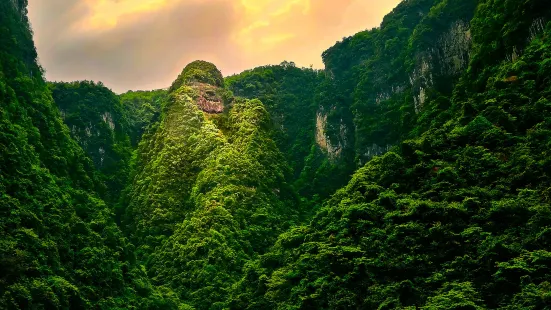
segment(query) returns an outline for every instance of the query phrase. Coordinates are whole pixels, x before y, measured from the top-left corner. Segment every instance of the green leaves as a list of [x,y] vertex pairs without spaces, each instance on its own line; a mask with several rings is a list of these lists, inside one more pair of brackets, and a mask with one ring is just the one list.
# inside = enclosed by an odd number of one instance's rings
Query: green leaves
[[469,282],[462,283],[449,283],[439,290],[438,295],[429,297],[426,305],[421,309],[432,310],[447,309],[464,310],[468,309],[477,310],[486,308],[481,306],[482,301],[479,297],[479,295]]
[[[226,97],[226,113],[213,115],[201,111],[198,93],[202,91],[201,78],[195,67],[198,63],[186,67],[179,88],[171,92],[161,114],[159,123],[150,136],[144,137],[138,149],[135,180],[129,192],[129,205],[126,211],[126,222],[135,241],[140,247],[141,258],[147,265],[149,274],[157,285],[168,285],[184,300],[198,309],[223,308],[233,285],[239,280],[242,268],[248,260],[265,251],[272,245],[279,234],[296,220],[299,211],[292,208],[299,202],[293,189],[287,184],[291,172],[273,139],[272,121],[264,105],[258,100],[235,100]],[[216,93],[225,93],[224,89],[217,88],[214,83],[211,90]],[[188,81],[186,76],[192,74],[194,79]]]
[[219,70],[211,63],[204,61],[198,60],[189,64],[184,68],[182,72],[170,87],[169,92],[177,91],[181,86],[190,84],[196,82],[210,84],[214,86],[221,87],[224,85],[223,77]]

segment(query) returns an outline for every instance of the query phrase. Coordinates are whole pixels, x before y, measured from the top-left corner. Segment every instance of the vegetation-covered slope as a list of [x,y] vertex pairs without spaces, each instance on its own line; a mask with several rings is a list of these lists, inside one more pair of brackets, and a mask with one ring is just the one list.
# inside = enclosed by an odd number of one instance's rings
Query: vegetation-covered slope
[[234,95],[250,99],[260,99],[275,122],[275,140],[278,146],[284,153],[294,172],[294,176],[297,180],[305,165],[304,161],[315,141],[315,121],[314,123],[316,109],[314,101],[316,89],[321,79],[321,72],[310,69],[297,68],[293,63],[284,62],[277,66],[270,66],[260,67],[226,78],[225,82]]
[[58,107],[64,122],[69,127],[71,136],[83,149],[92,160],[103,182],[107,187],[106,199],[113,202],[117,201],[123,188],[128,184],[129,164],[132,151],[129,136],[129,124],[118,96],[100,83],[96,84],[93,82],[83,81],[68,83],[53,83],[49,84],[54,101]]
[[154,291],[144,273],[134,262],[133,248],[114,222],[112,210],[95,194],[104,190],[105,186],[98,177],[92,162],[77,143],[72,140],[42,76],[42,71],[36,62],[36,55],[26,15],[26,1],[1,1],[0,6],[0,185],[0,309],[91,309],[144,308],[171,305],[175,308],[179,303],[176,297],[166,299]]
[[129,91],[123,94],[119,95],[123,108],[125,114],[129,124],[129,133],[132,146],[136,147],[149,126],[157,121],[160,115],[161,107],[166,100],[167,94],[167,90],[155,90],[153,91]]
[[[281,232],[297,220],[299,210],[295,210],[298,200],[288,182],[290,170],[272,138],[271,121],[263,105],[257,100],[234,100],[222,86],[218,69],[204,62],[195,62],[187,66],[172,87],[158,123],[140,144],[137,159],[137,173],[128,199],[127,222],[130,226],[129,230],[140,247],[139,252],[156,284],[171,286],[184,300],[201,309],[207,309],[225,301],[232,284],[240,278],[242,268],[246,261],[267,250]],[[222,103],[227,113],[219,114],[209,109],[214,101]]]
[[[374,158],[356,172],[350,183],[332,197],[308,225],[295,228],[281,235],[274,248],[249,266],[230,304],[235,309],[277,308],[282,309],[345,309],[354,308],[377,309],[413,308],[438,309],[544,309],[550,307],[551,274],[549,270],[550,245],[548,236],[551,211],[550,181],[551,109],[549,98],[551,88],[547,63],[551,57],[550,48],[549,5],[543,1],[511,2],[481,1],[471,22],[472,47],[470,65],[463,72],[464,79],[454,88],[454,97],[427,96],[418,108],[418,122],[408,138],[384,156]],[[454,1],[442,1],[430,10],[429,19],[436,13],[447,17]]]
[[[312,70],[295,68],[289,63],[278,66],[260,67],[226,79],[229,86],[236,94],[251,98],[257,96],[266,101],[268,110],[280,119],[291,121],[282,129],[289,132],[287,143],[279,143],[284,150],[289,150],[292,163],[296,163],[297,185],[300,193],[308,197],[317,194],[326,197],[347,182],[354,171],[374,156],[381,155],[403,140],[417,135],[416,121],[423,104],[429,97],[450,96],[454,85],[467,67],[471,42],[469,26],[476,5],[475,1],[450,1],[417,0],[403,2],[385,18],[380,28],[361,32],[345,39],[323,53],[323,58],[326,68],[324,74],[317,73],[317,80],[312,80]],[[300,148],[288,147],[301,144]]]

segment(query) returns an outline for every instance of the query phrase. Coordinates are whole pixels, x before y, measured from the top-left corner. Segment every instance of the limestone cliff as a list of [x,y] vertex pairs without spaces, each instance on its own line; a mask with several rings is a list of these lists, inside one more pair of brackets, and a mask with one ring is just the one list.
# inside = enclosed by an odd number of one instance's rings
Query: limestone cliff
[[[441,95],[449,95],[469,64],[471,49],[470,21],[474,13],[476,4],[475,0],[461,1],[455,0],[443,2],[427,0],[423,1],[404,1],[384,20],[380,28],[361,32],[338,43],[323,54],[328,82],[321,89],[333,93],[331,100],[323,97],[325,109],[334,105],[340,109],[339,116],[327,122],[322,111],[318,115],[316,122],[324,126],[318,126],[317,140],[322,149],[331,150],[330,154],[342,153],[344,149],[348,149],[352,161],[358,166],[363,164],[375,156],[383,154],[400,141],[407,138],[406,133],[413,129],[418,114],[424,107],[427,102]],[[332,136],[319,136],[320,127],[344,128],[341,130],[334,130]],[[346,144],[340,143],[332,144],[327,141],[340,141],[344,131],[352,134],[353,138],[348,140]]]

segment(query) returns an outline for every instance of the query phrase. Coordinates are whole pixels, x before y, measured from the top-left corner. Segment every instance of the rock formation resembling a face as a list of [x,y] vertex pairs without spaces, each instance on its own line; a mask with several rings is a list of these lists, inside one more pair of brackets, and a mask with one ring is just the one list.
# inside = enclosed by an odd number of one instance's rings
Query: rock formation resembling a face
[[224,104],[221,94],[223,90],[224,84],[223,76],[214,64],[204,61],[197,60],[191,63],[186,66],[171,87],[170,92],[177,91],[180,87],[185,86],[193,88],[195,94],[194,99],[201,110],[207,113],[222,113],[224,109]]

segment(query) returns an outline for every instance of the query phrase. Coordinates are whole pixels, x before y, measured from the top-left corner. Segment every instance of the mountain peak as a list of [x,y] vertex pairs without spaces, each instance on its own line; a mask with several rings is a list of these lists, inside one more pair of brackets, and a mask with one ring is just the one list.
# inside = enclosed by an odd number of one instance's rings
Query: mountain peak
[[209,62],[204,61],[200,60],[197,60],[192,62],[185,67],[182,72],[174,82],[171,87],[169,91],[174,91],[181,87],[181,86],[195,82],[209,84],[213,86],[222,87],[224,83],[222,74],[215,65]]

